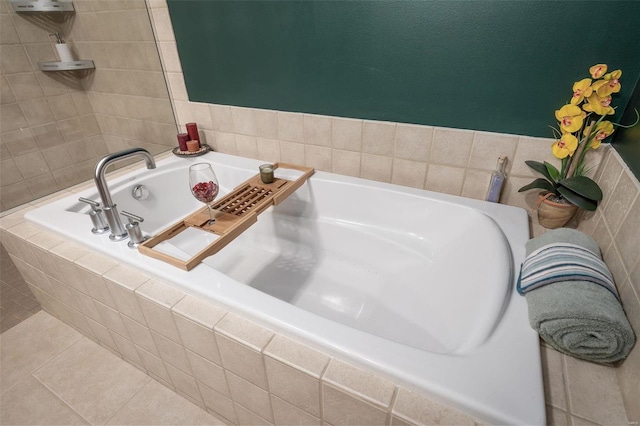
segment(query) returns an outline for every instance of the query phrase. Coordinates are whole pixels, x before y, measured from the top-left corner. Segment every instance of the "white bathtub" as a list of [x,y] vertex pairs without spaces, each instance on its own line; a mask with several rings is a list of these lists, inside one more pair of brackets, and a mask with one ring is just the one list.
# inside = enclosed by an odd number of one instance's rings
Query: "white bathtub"
[[[26,219],[179,286],[185,292],[208,299],[284,333],[302,339],[317,348],[368,368],[490,423],[509,424],[544,424],[545,418],[538,336],[528,325],[526,301],[513,291],[515,275],[524,256],[524,244],[528,237],[527,215],[522,209],[326,173],[318,172],[285,202],[262,213],[255,225],[222,250],[188,273],[128,248],[126,242],[111,243],[107,235],[92,235],[87,206],[77,201],[79,196],[99,200],[93,188],[29,212]],[[108,182],[118,208],[144,217],[143,232],[154,234],[202,206],[188,191],[188,165],[206,160],[214,165],[221,186],[221,196],[257,172],[259,161],[213,153],[194,159],[168,158],[159,162],[155,170],[140,169]],[[185,236],[168,249],[193,253],[204,240]],[[130,190],[141,183],[151,192],[145,201],[134,200]],[[292,172],[277,170],[276,176],[293,177]]]

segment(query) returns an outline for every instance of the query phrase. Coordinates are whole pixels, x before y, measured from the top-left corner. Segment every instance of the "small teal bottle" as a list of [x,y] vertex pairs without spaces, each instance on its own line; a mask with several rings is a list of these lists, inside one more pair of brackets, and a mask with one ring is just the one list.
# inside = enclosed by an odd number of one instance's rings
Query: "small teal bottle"
[[495,171],[491,174],[491,178],[486,198],[486,201],[498,203],[499,201],[502,189],[504,185],[506,178],[505,168],[506,164],[506,156],[501,155],[498,160],[497,166]]

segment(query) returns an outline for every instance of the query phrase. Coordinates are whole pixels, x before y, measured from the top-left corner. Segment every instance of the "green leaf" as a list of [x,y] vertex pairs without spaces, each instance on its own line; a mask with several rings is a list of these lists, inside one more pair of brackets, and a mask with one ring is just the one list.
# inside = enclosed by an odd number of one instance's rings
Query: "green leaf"
[[556,167],[549,163],[545,162],[544,163],[544,164],[551,178],[554,183],[558,181],[560,178],[560,173]]
[[565,187],[587,199],[595,201],[600,201],[603,197],[603,193],[597,184],[590,178],[583,176],[575,176],[558,182],[559,186]]
[[549,181],[554,182],[555,182],[549,173],[545,164],[535,161],[527,160],[529,161],[525,161],[525,164],[534,170],[546,177]]
[[546,190],[550,192],[556,192],[556,188],[548,181],[542,178],[538,178],[529,184],[519,189],[518,192],[523,192],[535,188],[542,189]]
[[586,210],[595,211],[597,207],[597,201],[585,198],[577,193],[570,190],[565,187],[558,187],[558,192],[565,198],[570,202],[575,205]]

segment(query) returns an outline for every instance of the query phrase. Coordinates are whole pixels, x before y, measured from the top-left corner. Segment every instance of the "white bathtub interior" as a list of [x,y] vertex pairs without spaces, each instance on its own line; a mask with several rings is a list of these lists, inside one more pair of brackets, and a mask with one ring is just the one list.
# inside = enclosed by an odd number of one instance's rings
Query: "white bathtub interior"
[[[81,242],[176,283],[182,284],[186,291],[225,303],[277,329],[291,331],[308,341],[325,344],[329,350],[363,359],[372,367],[423,388],[446,401],[465,401],[466,407],[482,417],[507,422],[530,422],[544,413],[539,365],[523,370],[489,358],[514,356],[499,351],[521,352],[521,362],[539,363],[539,354],[524,353],[537,350],[537,340],[526,326],[526,305],[512,294],[516,259],[524,254],[514,243],[527,241],[526,215],[514,214],[513,208],[451,197],[318,172],[301,188],[280,205],[265,211],[251,228],[218,253],[188,273],[107,240],[106,235],[92,236],[86,207],[72,199],[60,200],[28,214],[27,218]],[[194,160],[172,159],[160,161],[156,170],[141,170],[108,183],[120,211],[125,210],[144,217],[143,232],[154,234],[202,206],[189,192],[187,170]],[[259,162],[215,153],[203,157],[214,164],[221,187],[220,197],[257,172]],[[496,385],[503,388],[505,381],[532,387],[522,403],[510,391],[488,396],[482,382],[483,360],[507,374]],[[212,237],[201,231],[191,231],[171,241],[165,249],[175,255],[193,255]],[[130,189],[142,182],[151,192],[146,200],[134,200]],[[97,199],[92,188],[75,196]],[[371,354],[384,345],[383,355]],[[402,358],[407,365],[390,365]],[[535,401],[535,409],[524,407]]]

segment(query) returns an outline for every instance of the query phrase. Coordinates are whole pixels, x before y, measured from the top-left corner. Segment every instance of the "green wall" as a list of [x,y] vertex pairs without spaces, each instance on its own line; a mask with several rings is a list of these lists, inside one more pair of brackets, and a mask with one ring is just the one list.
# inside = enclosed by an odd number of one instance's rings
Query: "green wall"
[[623,70],[623,91],[613,100],[621,112],[625,109],[633,86],[640,76],[640,1],[312,1],[253,1],[167,0],[190,100],[201,102],[441,126],[550,137],[549,125],[555,124],[553,112],[570,99],[572,82],[587,76],[590,65],[601,62]]

